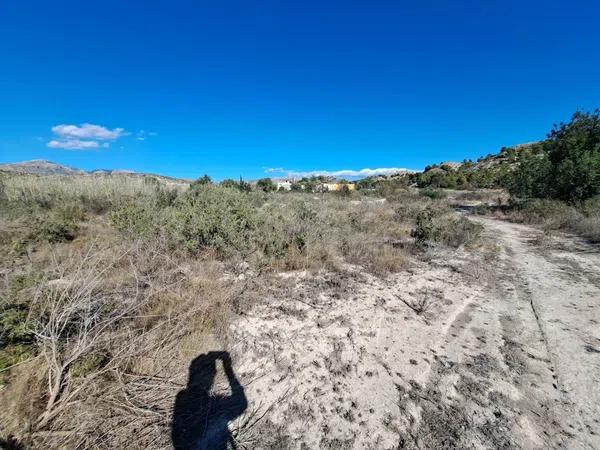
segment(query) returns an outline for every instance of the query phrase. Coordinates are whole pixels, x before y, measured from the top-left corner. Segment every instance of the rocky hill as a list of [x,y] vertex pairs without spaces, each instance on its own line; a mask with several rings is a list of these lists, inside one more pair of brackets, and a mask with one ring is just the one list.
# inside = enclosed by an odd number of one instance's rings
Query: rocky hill
[[32,160],[23,162],[0,164],[0,172],[19,174],[30,174],[43,176],[52,175],[66,176],[79,175],[93,175],[97,176],[116,175],[136,176],[141,177],[149,176],[170,182],[183,183],[187,184],[189,180],[179,179],[167,176],[144,173],[120,169],[98,169],[87,171],[75,168],[45,160]]
[[424,171],[411,176],[411,182],[420,187],[451,188],[494,188],[502,186],[507,177],[519,164],[522,159],[533,154],[542,152],[542,146],[538,143],[529,143],[508,147],[503,147],[497,154],[490,154],[480,158],[476,161],[466,160],[460,163],[441,163],[426,167]]
[[6,164],[0,164],[0,171],[20,173],[26,173],[40,175],[78,175],[85,174],[85,172],[81,170],[49,161],[45,160],[32,160],[23,162]]

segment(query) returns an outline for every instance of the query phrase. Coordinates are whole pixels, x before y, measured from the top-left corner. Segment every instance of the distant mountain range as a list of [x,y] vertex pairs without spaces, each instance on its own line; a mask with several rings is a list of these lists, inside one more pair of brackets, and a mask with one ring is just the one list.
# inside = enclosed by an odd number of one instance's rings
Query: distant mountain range
[[[87,175],[91,174],[106,175],[120,174],[143,175],[149,175],[151,174],[140,173],[128,170],[116,169],[98,169],[90,171],[86,171],[45,160],[32,160],[23,162],[4,164],[0,164],[0,171],[16,173],[23,173],[39,175]],[[159,176],[165,178],[171,177]]]
[[83,174],[87,173],[81,170],[44,160],[32,160],[23,162],[6,164],[0,164],[0,171],[35,174],[42,175],[70,175]]

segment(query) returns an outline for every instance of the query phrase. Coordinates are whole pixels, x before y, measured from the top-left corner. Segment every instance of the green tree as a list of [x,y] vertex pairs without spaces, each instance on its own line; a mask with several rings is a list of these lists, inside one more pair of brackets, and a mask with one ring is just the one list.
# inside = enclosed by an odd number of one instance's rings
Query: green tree
[[542,144],[542,152],[534,153],[520,161],[518,169],[508,178],[508,187],[511,193],[519,197],[555,198],[572,203],[576,203],[600,194],[600,109],[592,113],[576,112],[569,123],[556,125]]
[[257,181],[257,188],[264,191],[265,192],[271,192],[276,190],[277,189],[276,184],[270,179],[272,178],[262,178]]
[[226,179],[222,181],[221,181],[220,185],[224,187],[233,188],[238,190],[242,192],[250,192],[251,188],[250,184],[246,182],[240,177],[240,180],[238,181],[231,179]]
[[542,154],[540,155],[533,155],[522,158],[517,169],[507,177],[506,186],[511,194],[523,198],[542,198],[551,196],[548,191],[549,185],[548,181],[551,177],[552,167],[547,155]]
[[550,133],[547,140],[544,144],[544,148],[552,165],[552,174],[548,182],[554,186],[553,197],[572,202],[588,199],[600,193],[600,109],[592,113],[576,112],[569,123],[556,126]]
[[192,188],[194,186],[208,185],[212,184],[212,181],[210,177],[206,174],[205,175],[192,182],[191,184]]

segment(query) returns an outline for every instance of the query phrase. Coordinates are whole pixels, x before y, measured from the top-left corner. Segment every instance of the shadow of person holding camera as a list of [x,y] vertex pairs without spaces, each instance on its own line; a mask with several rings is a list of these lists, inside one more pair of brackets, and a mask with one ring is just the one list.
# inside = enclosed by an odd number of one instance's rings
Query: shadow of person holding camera
[[[228,427],[228,423],[241,415],[247,409],[247,401],[244,390],[234,374],[229,353],[224,351],[204,354],[194,359],[190,365],[188,383],[185,389],[179,392],[176,398],[173,415],[171,436],[173,445],[176,450],[226,450],[229,442],[232,447],[237,448]],[[230,387],[231,395],[224,395],[211,392],[217,371],[217,360],[221,360]]]

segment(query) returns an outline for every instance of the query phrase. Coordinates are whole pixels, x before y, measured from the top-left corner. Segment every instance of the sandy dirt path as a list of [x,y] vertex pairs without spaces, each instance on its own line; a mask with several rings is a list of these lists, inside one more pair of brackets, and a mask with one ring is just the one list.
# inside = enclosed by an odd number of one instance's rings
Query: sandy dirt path
[[[541,232],[529,227],[491,219],[472,218],[484,225],[485,252],[445,252],[385,280],[350,270],[343,274],[289,276],[287,291],[273,294],[234,325],[235,358],[251,405],[246,414],[234,427],[238,441],[248,448],[361,449],[536,448],[600,449],[600,254],[598,250],[567,237],[540,239]],[[414,308],[425,300],[424,312]]]
[[[506,254],[503,265],[504,295],[499,296],[499,300],[507,300],[507,293],[511,292],[520,308],[507,316],[527,323],[526,331],[533,333],[536,324],[543,347],[542,352],[546,367],[552,374],[551,386],[556,392],[548,397],[554,400],[550,410],[557,421],[555,432],[562,428],[550,441],[555,446],[562,444],[568,448],[600,449],[600,251],[573,238],[562,235],[544,240],[540,232],[529,227],[496,220],[478,219],[484,225],[488,234],[496,239]],[[539,381],[546,381],[547,377],[542,376]],[[531,315],[536,319],[534,324],[531,320]],[[531,390],[539,388],[531,384]],[[542,389],[549,390],[547,385]]]

